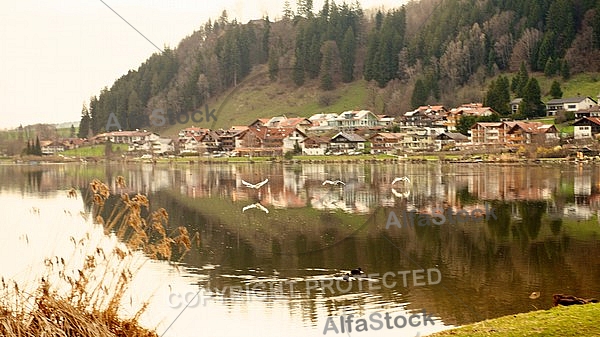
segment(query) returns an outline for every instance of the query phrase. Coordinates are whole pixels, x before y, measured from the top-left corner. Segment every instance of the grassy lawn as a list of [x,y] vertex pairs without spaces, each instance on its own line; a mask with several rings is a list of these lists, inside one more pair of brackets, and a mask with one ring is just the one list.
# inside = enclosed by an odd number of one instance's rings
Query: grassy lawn
[[459,328],[445,331],[430,335],[435,337],[444,336],[452,336],[456,337],[469,336],[499,336],[497,337],[510,336],[596,336],[600,335],[600,326],[598,322],[600,319],[600,304],[589,304],[585,305],[575,305],[567,307],[560,306],[551,309],[501,317],[472,324]]
[[[91,146],[81,147],[77,149],[68,150],[61,153],[65,156],[88,157],[103,157],[105,154],[105,145],[93,145]],[[127,144],[112,144],[112,152],[127,152],[128,148]]]

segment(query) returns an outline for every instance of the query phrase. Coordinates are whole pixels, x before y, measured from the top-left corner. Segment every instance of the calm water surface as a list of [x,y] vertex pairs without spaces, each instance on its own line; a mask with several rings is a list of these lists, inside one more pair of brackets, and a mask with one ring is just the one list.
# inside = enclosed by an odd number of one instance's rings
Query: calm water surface
[[[0,199],[5,220],[0,226],[4,234],[0,274],[6,279],[31,284],[48,270],[43,259],[55,256],[77,259],[75,239],[84,237],[98,246],[119,244],[91,219],[89,204],[83,196],[90,195],[89,184],[94,177],[108,183],[114,193],[147,193],[152,209],[165,208],[169,215],[170,233],[183,226],[198,237],[180,263],[172,264],[138,255],[136,260],[141,266],[124,303],[123,315],[131,314],[142,301],[151,301],[141,321],[166,336],[318,336],[327,335],[374,336],[422,336],[443,329],[495,317],[550,307],[552,293],[566,293],[584,297],[600,297],[599,225],[600,167],[575,165],[421,164],[285,164],[61,165],[0,165]],[[361,267],[369,276],[344,281],[342,277],[350,269]],[[357,320],[380,316],[382,324],[369,320],[368,331],[357,332]],[[445,210],[445,221],[439,225],[425,220],[435,210]],[[352,332],[342,331],[339,316],[353,314]],[[449,211],[462,211],[478,215],[466,221],[449,216]],[[419,315],[421,324],[394,326],[394,317],[399,325],[412,315]],[[247,188],[241,181],[256,183],[268,178],[268,183],[258,189]],[[128,187],[120,190],[114,181],[117,176],[124,176]],[[345,181],[345,185],[322,185],[325,179]],[[78,191],[78,198],[68,198],[67,191],[73,187]],[[422,311],[432,316],[427,326],[423,326]],[[411,181],[391,183],[397,177],[407,176]],[[265,210],[244,207],[258,202]],[[107,209],[116,202],[117,195],[107,201]],[[388,328],[383,315],[391,316]],[[533,292],[539,292],[539,298],[529,298]],[[416,222],[410,227],[411,215]]]

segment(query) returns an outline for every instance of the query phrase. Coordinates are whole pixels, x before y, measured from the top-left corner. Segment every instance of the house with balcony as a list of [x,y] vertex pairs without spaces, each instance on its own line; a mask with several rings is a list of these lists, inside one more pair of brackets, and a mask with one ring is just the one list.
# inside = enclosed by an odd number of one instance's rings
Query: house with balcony
[[550,124],[544,124],[540,122],[506,122],[505,124],[510,127],[506,133],[506,141],[507,145],[539,144],[543,144],[555,142],[558,142],[559,138],[559,133],[556,127]]
[[576,112],[580,110],[584,110],[589,109],[599,104],[595,100],[590,97],[577,96],[577,97],[555,99],[549,100],[546,104],[547,115],[553,116],[562,111]]
[[273,128],[296,128],[302,132],[304,132],[312,126],[312,122],[307,118],[302,117],[298,117],[288,118],[284,116],[277,116],[279,117],[274,117],[269,120],[265,125],[266,127]]
[[443,132],[435,137],[435,146],[437,151],[452,147],[459,147],[466,144],[470,143],[469,137],[459,133],[447,132]]
[[301,149],[303,145],[303,141],[307,136],[295,127],[283,128],[285,127],[262,127],[250,127],[239,136],[239,142],[235,150],[240,153],[252,153],[256,155],[262,154],[271,155],[280,155],[286,152],[295,150],[297,146]]
[[509,125],[504,122],[479,122],[472,126],[470,130],[471,138],[471,142],[475,145],[502,145],[506,144],[506,132],[508,131]]
[[372,128],[378,126],[379,121],[377,116],[369,110],[362,110],[358,111],[346,111],[337,116],[336,118],[329,122],[329,126],[335,127],[339,131],[352,131],[356,129],[367,128]]
[[402,149],[402,142],[404,138],[405,134],[401,133],[379,132],[369,138],[369,142],[371,143],[371,153],[379,153],[396,154],[397,150]]
[[104,142],[109,141],[113,143],[124,144],[128,144],[130,145],[134,143],[149,142],[156,140],[161,137],[157,133],[146,131],[142,131],[137,130],[133,131],[113,131],[99,134],[94,137],[94,142]]
[[578,119],[586,117],[600,117],[600,106],[596,105],[588,109],[579,110],[575,112],[575,119]]
[[294,151],[297,147],[301,150],[303,143],[303,141],[306,137],[306,135],[295,127],[275,127],[271,128],[267,128],[267,132],[263,144],[264,147],[276,147],[280,148],[282,153],[285,153],[290,151]]
[[444,132],[444,128],[416,127],[411,127],[407,128],[403,128],[402,131],[404,136],[402,140],[402,150],[412,152],[423,151],[433,151],[435,148],[435,137],[440,134]]
[[40,141],[40,146],[42,155],[53,155],[57,153],[65,151],[65,149],[64,144],[58,141],[54,141],[48,140],[46,141]]
[[171,153],[174,153],[175,150],[174,143],[173,139],[167,138],[159,138],[151,142],[151,145],[152,153],[158,155],[163,155]]
[[582,139],[595,138],[600,132],[600,117],[585,117],[578,120],[573,123],[574,129],[574,139]]
[[303,154],[308,155],[324,155],[327,151],[329,147],[330,141],[330,137],[317,135],[308,135],[302,142],[301,146]]
[[354,151],[361,151],[365,149],[366,139],[354,133],[339,132],[331,138],[330,141],[330,149],[335,152],[339,152],[346,153]]
[[516,114],[522,101],[522,98],[515,98],[509,102],[509,106],[512,114]]
[[238,129],[230,129],[224,130],[220,130],[216,131],[216,136],[218,137],[218,141],[220,145],[221,150],[229,152],[241,146],[240,143],[240,137],[246,133],[250,128]]
[[321,134],[325,133],[330,132],[337,129],[333,125],[335,124],[334,121],[339,115],[336,113],[318,113],[313,115],[308,118],[311,122],[311,126],[306,131],[309,133],[316,133]]
[[221,150],[220,138],[217,132],[213,131],[210,131],[203,134],[197,138],[198,143],[197,148],[199,153],[206,153],[206,152],[210,153]]
[[406,112],[400,119],[401,125],[408,126],[425,126],[430,127],[436,125],[443,126],[445,121],[448,114],[447,110],[444,106],[440,105],[434,106],[429,105],[427,106],[421,106],[416,109],[412,111]]
[[179,151],[181,154],[192,153],[200,153],[200,140],[201,136],[199,135],[195,135],[197,136],[192,136],[179,139]]
[[464,104],[456,108],[451,109],[448,114],[446,120],[445,125],[448,131],[456,131],[456,126],[459,119],[464,116],[476,116],[474,117],[490,116],[498,113],[490,107],[486,107],[481,103],[470,103],[468,104]]
[[210,129],[197,127],[191,126],[193,127],[188,127],[183,129],[179,131],[178,136],[179,139],[188,138],[194,136],[199,136],[209,131],[210,131]]
[[383,114],[378,114],[380,115],[376,115],[378,119],[378,121],[377,125],[382,127],[387,128],[393,126],[395,122],[395,118],[391,116]]

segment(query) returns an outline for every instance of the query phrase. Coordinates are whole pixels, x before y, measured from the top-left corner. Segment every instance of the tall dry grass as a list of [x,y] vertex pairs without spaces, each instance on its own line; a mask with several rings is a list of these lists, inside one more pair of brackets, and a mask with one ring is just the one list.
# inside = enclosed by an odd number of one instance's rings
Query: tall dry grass
[[[141,327],[138,323],[140,315],[146,310],[148,302],[142,303],[132,317],[123,319],[119,313],[124,296],[134,276],[143,265],[139,258],[139,251],[152,258],[170,261],[176,248],[181,259],[191,247],[190,235],[185,227],[178,227],[172,235],[167,234],[168,214],[163,208],[148,213],[148,218],[142,217],[142,210],[149,210],[149,202],[146,196],[138,194],[132,197],[125,193],[118,194],[119,203],[106,213],[105,206],[111,194],[107,185],[97,180],[90,182],[90,198],[93,202],[92,213],[95,223],[103,225],[105,235],[115,235],[124,244],[118,244],[108,253],[103,246],[90,247],[92,240],[71,238],[74,251],[86,248],[88,252],[75,270],[69,260],[55,256],[44,261],[48,271],[35,287],[36,291],[29,293],[13,281],[6,281],[2,278],[0,288],[0,336],[141,336],[158,336],[154,331]],[[123,177],[117,177],[115,182],[119,190],[127,188]],[[74,190],[70,190],[67,197],[76,197]],[[100,214],[111,214],[105,217]]]

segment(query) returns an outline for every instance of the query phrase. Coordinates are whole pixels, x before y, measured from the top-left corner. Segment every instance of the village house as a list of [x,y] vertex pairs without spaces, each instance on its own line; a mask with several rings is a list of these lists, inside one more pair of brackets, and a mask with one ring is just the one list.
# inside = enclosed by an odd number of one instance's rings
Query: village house
[[65,151],[65,149],[64,145],[60,142],[56,141],[47,140],[45,141],[40,141],[40,146],[42,155],[53,155],[57,153]]
[[218,142],[219,140],[221,150],[224,151],[230,152],[241,146],[240,141],[240,137],[251,128],[246,128],[244,129],[236,129],[220,130],[215,132],[218,137]]
[[382,114],[378,115],[376,115],[378,119],[378,121],[377,125],[385,128],[390,127],[394,125],[395,118],[391,116]]
[[379,153],[396,154],[397,150],[402,149],[402,141],[405,135],[404,133],[397,133],[379,132],[369,138],[369,140],[371,143],[371,153]]
[[404,134],[402,141],[402,146],[403,150],[412,152],[419,151],[433,151],[435,147],[435,137],[444,132],[445,132],[444,128],[424,127],[412,127],[408,128],[403,128],[402,130]]
[[289,151],[293,151],[297,148],[301,150],[306,135],[295,127],[261,127],[250,127],[245,131],[239,135],[239,143],[234,150],[240,154],[251,153],[256,155],[260,153],[271,155],[280,155]]
[[248,125],[248,128],[256,128],[263,127],[267,126],[267,125],[271,119],[272,118],[258,118]]
[[574,139],[580,139],[593,138],[600,133],[600,117],[585,117],[578,120],[573,123],[574,129]]
[[61,141],[61,142],[64,147],[65,151],[66,150],[76,149],[84,145],[87,143],[87,139],[83,138],[66,138]]
[[447,132],[443,132],[435,137],[436,150],[439,151],[446,149],[446,148],[457,147],[468,144],[470,142],[468,137],[460,133]]
[[515,98],[509,102],[510,109],[512,114],[516,114],[522,101],[522,98]]
[[472,126],[470,130],[471,138],[471,142],[475,145],[502,145],[506,143],[506,132],[508,131],[509,125],[504,122],[479,122]]
[[184,139],[180,144],[180,153],[199,153],[197,154],[211,153],[220,149],[220,139],[218,133],[214,131],[210,131],[199,135]]
[[193,136],[179,139],[179,151],[181,154],[194,153],[199,153],[200,149],[199,150],[201,136],[197,135]]
[[150,142],[156,140],[161,137],[157,133],[146,131],[142,131],[136,130],[134,131],[115,131],[103,133],[97,135],[93,138],[95,142],[104,142],[109,141],[113,143],[122,144],[127,144],[131,145],[137,143]]
[[175,148],[173,139],[169,138],[158,138],[158,139],[151,141],[151,145],[152,153],[158,155],[164,155],[172,153],[174,153]]
[[181,139],[188,138],[194,136],[199,136],[209,131],[210,131],[210,129],[197,127],[192,126],[192,127],[185,128],[181,130],[178,134],[178,138]]
[[547,115],[552,116],[556,115],[558,112],[563,111],[576,112],[576,111],[588,109],[598,104],[595,100],[590,97],[577,96],[577,97],[555,99],[549,100],[546,104]]
[[266,132],[262,144],[264,148],[277,148],[283,153],[294,150],[296,146],[300,147],[303,139],[307,136],[295,127],[288,128],[280,127],[270,127],[266,128]]
[[492,108],[488,107],[484,107],[482,103],[471,103],[469,104],[464,104],[456,108],[454,108],[449,111],[445,125],[448,131],[455,131],[457,123],[460,118],[464,116],[476,116],[474,117],[490,116],[497,113]]
[[408,126],[425,126],[430,127],[436,125],[444,125],[448,112],[444,106],[440,105],[434,106],[429,105],[427,106],[421,106],[416,109],[412,111],[406,112],[400,119],[401,125]]
[[302,142],[302,153],[305,155],[325,155],[329,147],[330,137],[317,135],[310,135],[305,138]]
[[331,138],[330,141],[330,149],[335,152],[342,153],[348,153],[360,151],[364,150],[366,141],[364,138],[356,134],[352,133],[339,132]]
[[586,117],[600,117],[600,107],[599,105],[595,105],[590,108],[576,111],[575,114],[575,119],[578,119]]
[[546,124],[539,122],[506,122],[505,124],[510,127],[506,133],[506,141],[507,145],[536,144],[542,144],[552,142],[557,142],[559,139],[559,133],[554,125]]
[[264,125],[270,128],[282,127],[285,128],[296,128],[301,131],[304,132],[313,125],[309,119],[302,117],[288,118],[284,116],[277,117],[273,117]]
[[329,122],[329,125],[335,127],[339,131],[351,131],[355,129],[362,128],[369,128],[376,127],[379,121],[376,115],[370,111],[366,110],[361,110],[359,111],[346,111],[342,113],[333,120]]

